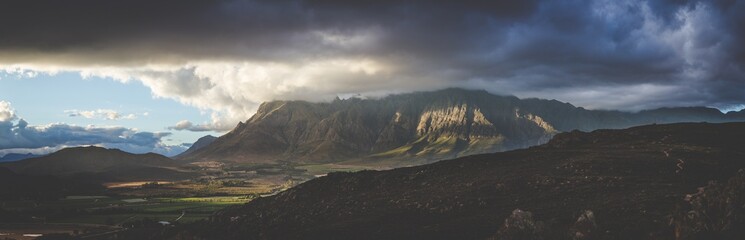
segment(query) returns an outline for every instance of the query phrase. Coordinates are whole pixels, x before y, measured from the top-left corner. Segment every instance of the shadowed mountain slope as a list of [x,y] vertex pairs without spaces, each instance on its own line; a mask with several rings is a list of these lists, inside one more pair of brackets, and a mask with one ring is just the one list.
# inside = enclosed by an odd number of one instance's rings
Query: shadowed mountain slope
[[[242,206],[230,208],[221,212],[210,222],[180,230],[180,236],[194,235],[215,239],[482,239],[495,236],[498,231],[505,232],[505,218],[525,215],[515,209],[532,212],[529,221],[540,221],[546,239],[570,239],[583,227],[576,225],[590,209],[593,239],[673,239],[676,233],[682,236],[707,236],[719,239],[742,239],[745,222],[745,172],[739,170],[745,167],[745,123],[646,125],[622,130],[600,130],[589,133],[575,131],[559,134],[545,145],[501,153],[477,155],[420,166],[383,171],[364,171],[353,173],[334,173],[307,182],[271,197],[260,198]],[[722,203],[724,207],[708,210],[709,221],[675,217],[704,213],[698,198],[710,198],[703,202]],[[699,226],[705,226],[712,231],[706,232]],[[709,181],[717,181],[721,187]]]

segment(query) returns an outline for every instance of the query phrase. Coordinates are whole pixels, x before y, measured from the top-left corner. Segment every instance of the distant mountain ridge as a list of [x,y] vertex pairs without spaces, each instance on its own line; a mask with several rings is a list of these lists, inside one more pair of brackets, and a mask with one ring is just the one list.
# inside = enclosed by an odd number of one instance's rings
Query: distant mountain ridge
[[175,158],[179,158],[180,156],[184,156],[190,154],[195,151],[202,148],[207,146],[213,142],[218,138],[216,137],[211,135],[207,135],[200,138],[195,142],[185,151],[173,157]]
[[703,107],[664,108],[633,113],[617,111],[589,110],[554,100],[532,99],[522,99],[512,96],[500,96],[481,91],[452,88],[438,91],[393,95],[379,99],[338,99],[329,103],[313,103],[302,101],[275,101],[262,103],[255,115],[209,145],[178,157],[190,161],[208,161],[269,162],[284,161],[321,163],[360,159],[400,158],[431,161],[467,155],[516,149],[545,143],[556,133],[577,130],[588,131],[604,128],[624,128],[637,125],[680,122],[724,122],[745,120],[743,112],[723,114],[716,109]]
[[33,158],[42,156],[44,155],[35,155],[30,153],[24,154],[12,153],[10,153],[0,157],[0,162],[8,162],[17,161],[25,159]]
[[150,180],[180,178],[185,178],[192,175],[175,169],[181,163],[167,157],[155,153],[137,154],[128,153],[117,149],[111,149],[92,146],[88,147],[80,147],[66,148],[45,156],[4,163],[0,163],[0,167],[4,167],[19,174],[38,176],[44,175],[63,176],[69,176],[81,174],[96,175],[109,180]]

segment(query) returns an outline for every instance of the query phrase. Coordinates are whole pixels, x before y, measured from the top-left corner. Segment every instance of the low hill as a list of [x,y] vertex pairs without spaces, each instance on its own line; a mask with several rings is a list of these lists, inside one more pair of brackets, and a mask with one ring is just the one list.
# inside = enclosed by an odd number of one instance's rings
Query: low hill
[[109,149],[98,147],[75,147],[63,149],[45,156],[0,164],[0,167],[5,167],[18,174],[38,176],[42,175],[69,176],[81,174],[96,176],[102,179],[113,180],[153,180],[186,178],[194,174],[183,172],[177,169],[180,163],[167,157],[155,153],[139,154],[132,154],[116,149]]
[[364,171],[353,173],[334,173],[307,182],[273,196],[260,198],[242,206],[227,209],[216,215],[211,222],[188,226],[167,234],[194,235],[210,239],[484,239],[492,237],[499,239],[570,239],[585,236],[578,239],[674,239],[677,234],[682,239],[744,239],[745,231],[745,147],[745,123],[707,124],[703,123],[644,126],[621,130],[599,130],[588,133],[576,131],[559,134],[548,143],[537,147],[500,153],[477,155],[420,166],[383,171]]
[[511,150],[545,143],[556,133],[577,130],[591,131],[596,129],[623,128],[645,124],[683,122],[720,122],[745,120],[745,116],[737,113],[725,114],[716,109],[703,107],[665,108],[632,113],[628,112],[589,110],[554,100],[530,99],[494,95],[487,92],[459,89],[446,89],[432,92],[422,92],[394,95],[378,99],[338,99],[329,103],[313,103],[302,101],[277,101],[262,103],[255,115],[209,145],[179,156],[180,159],[191,161],[224,161],[266,163],[285,161],[304,163],[323,163],[353,160],[370,162],[395,159],[402,161],[427,162],[475,154]]

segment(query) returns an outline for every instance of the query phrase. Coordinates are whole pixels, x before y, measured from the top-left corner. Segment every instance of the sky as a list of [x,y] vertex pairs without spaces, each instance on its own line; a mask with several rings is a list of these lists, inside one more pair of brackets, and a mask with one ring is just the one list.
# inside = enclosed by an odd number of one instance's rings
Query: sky
[[[180,144],[190,143],[210,132],[172,131],[164,123],[178,122],[186,118],[205,122],[210,118],[205,112],[170,99],[157,98],[151,94],[150,90],[139,82],[120,83],[111,79],[93,78],[83,79],[79,75],[71,73],[58,74],[53,76],[41,75],[35,77],[0,74],[0,113],[5,109],[6,117],[0,114],[0,119],[9,118],[9,111],[15,116],[16,128],[21,118],[31,126],[48,127],[53,124],[58,128],[64,128],[68,135],[67,139],[39,138],[39,135],[49,134],[49,132],[39,132],[33,141],[26,141],[28,145],[18,144],[11,146],[11,141],[5,142],[0,139],[0,146],[5,145],[0,151],[0,156],[9,153],[25,153],[30,152],[42,154],[69,146],[101,144],[100,135],[75,136],[81,132],[72,130],[73,126],[87,127],[89,132],[94,129],[123,127],[136,132],[148,132],[165,134],[167,135],[152,135],[160,141],[148,141],[144,143],[126,145],[107,143],[101,146],[121,148],[133,152],[143,153],[152,151],[169,155],[177,154],[186,148]],[[36,151],[32,151],[28,148],[43,147]],[[32,146],[44,142],[50,143],[40,146]]]
[[226,0],[220,1],[172,0],[159,1],[139,0],[117,1],[83,0],[9,0],[0,9],[0,89],[0,154],[23,151],[47,152],[67,146],[96,145],[121,148],[134,152],[154,151],[168,155],[182,150],[187,144],[206,134],[220,135],[251,116],[261,102],[275,100],[329,101],[337,96],[381,97],[388,94],[456,87],[486,90],[495,94],[555,99],[590,109],[612,109],[628,111],[675,106],[710,106],[726,111],[745,108],[745,4],[745,0],[686,1],[682,0],[639,1],[607,0],[585,1],[476,1],[448,1]]

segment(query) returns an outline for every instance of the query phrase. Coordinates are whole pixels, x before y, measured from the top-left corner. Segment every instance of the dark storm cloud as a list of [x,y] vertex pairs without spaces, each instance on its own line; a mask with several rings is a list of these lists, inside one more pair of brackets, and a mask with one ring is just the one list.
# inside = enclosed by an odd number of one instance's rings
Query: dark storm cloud
[[[457,51],[454,47],[461,44],[459,33],[475,30],[476,26],[469,26],[468,18],[473,15],[472,23],[481,24],[479,19],[492,18],[507,19],[528,15],[535,6],[531,0],[518,3],[505,3],[486,1],[464,1],[467,5],[450,3],[432,3],[425,1],[400,3],[396,1],[231,1],[153,1],[143,0],[121,1],[51,1],[8,1],[0,10],[0,21],[7,23],[0,40],[0,46],[5,50],[16,50],[26,54],[48,53],[65,55],[81,52],[110,61],[141,61],[140,57],[161,60],[181,60],[194,57],[277,58],[295,56],[294,52],[301,50],[303,56],[308,51],[324,55],[346,51],[360,52],[360,49],[346,49],[328,48],[306,33],[318,30],[325,30],[342,33],[354,32],[363,27],[378,26],[392,30],[386,43],[395,44],[388,52],[396,52],[405,48],[424,54],[432,50]],[[378,52],[386,49],[361,50],[366,54]],[[298,48],[282,50],[288,47]]]
[[[182,89],[185,94],[155,89],[163,86],[145,83],[156,92],[206,109],[218,104],[200,105],[200,100],[234,102],[238,105],[255,105],[257,101],[281,98],[316,99],[342,93],[377,93],[389,91],[407,91],[450,86],[485,88],[493,92],[528,97],[556,98],[592,108],[638,109],[676,105],[703,105],[724,107],[745,102],[745,8],[745,1],[733,0],[698,1],[381,1],[249,1],[237,0],[215,1],[99,1],[24,1],[5,1],[0,9],[0,19],[5,25],[0,32],[0,63],[36,63],[81,66],[140,66],[148,64],[185,64],[192,61],[249,61],[253,63],[286,63],[297,67],[328,59],[368,59],[393,67],[385,74],[368,74],[369,80],[357,74],[339,73],[324,75],[312,80],[323,82],[326,88],[302,86],[272,95],[209,92],[216,96],[203,96],[205,88],[214,89],[223,84],[200,72],[199,66],[185,66],[176,72],[191,72],[192,76],[174,76],[167,80],[169,89]],[[147,72],[144,77],[155,75],[164,76],[172,73]],[[285,75],[266,77],[281,82]]]

